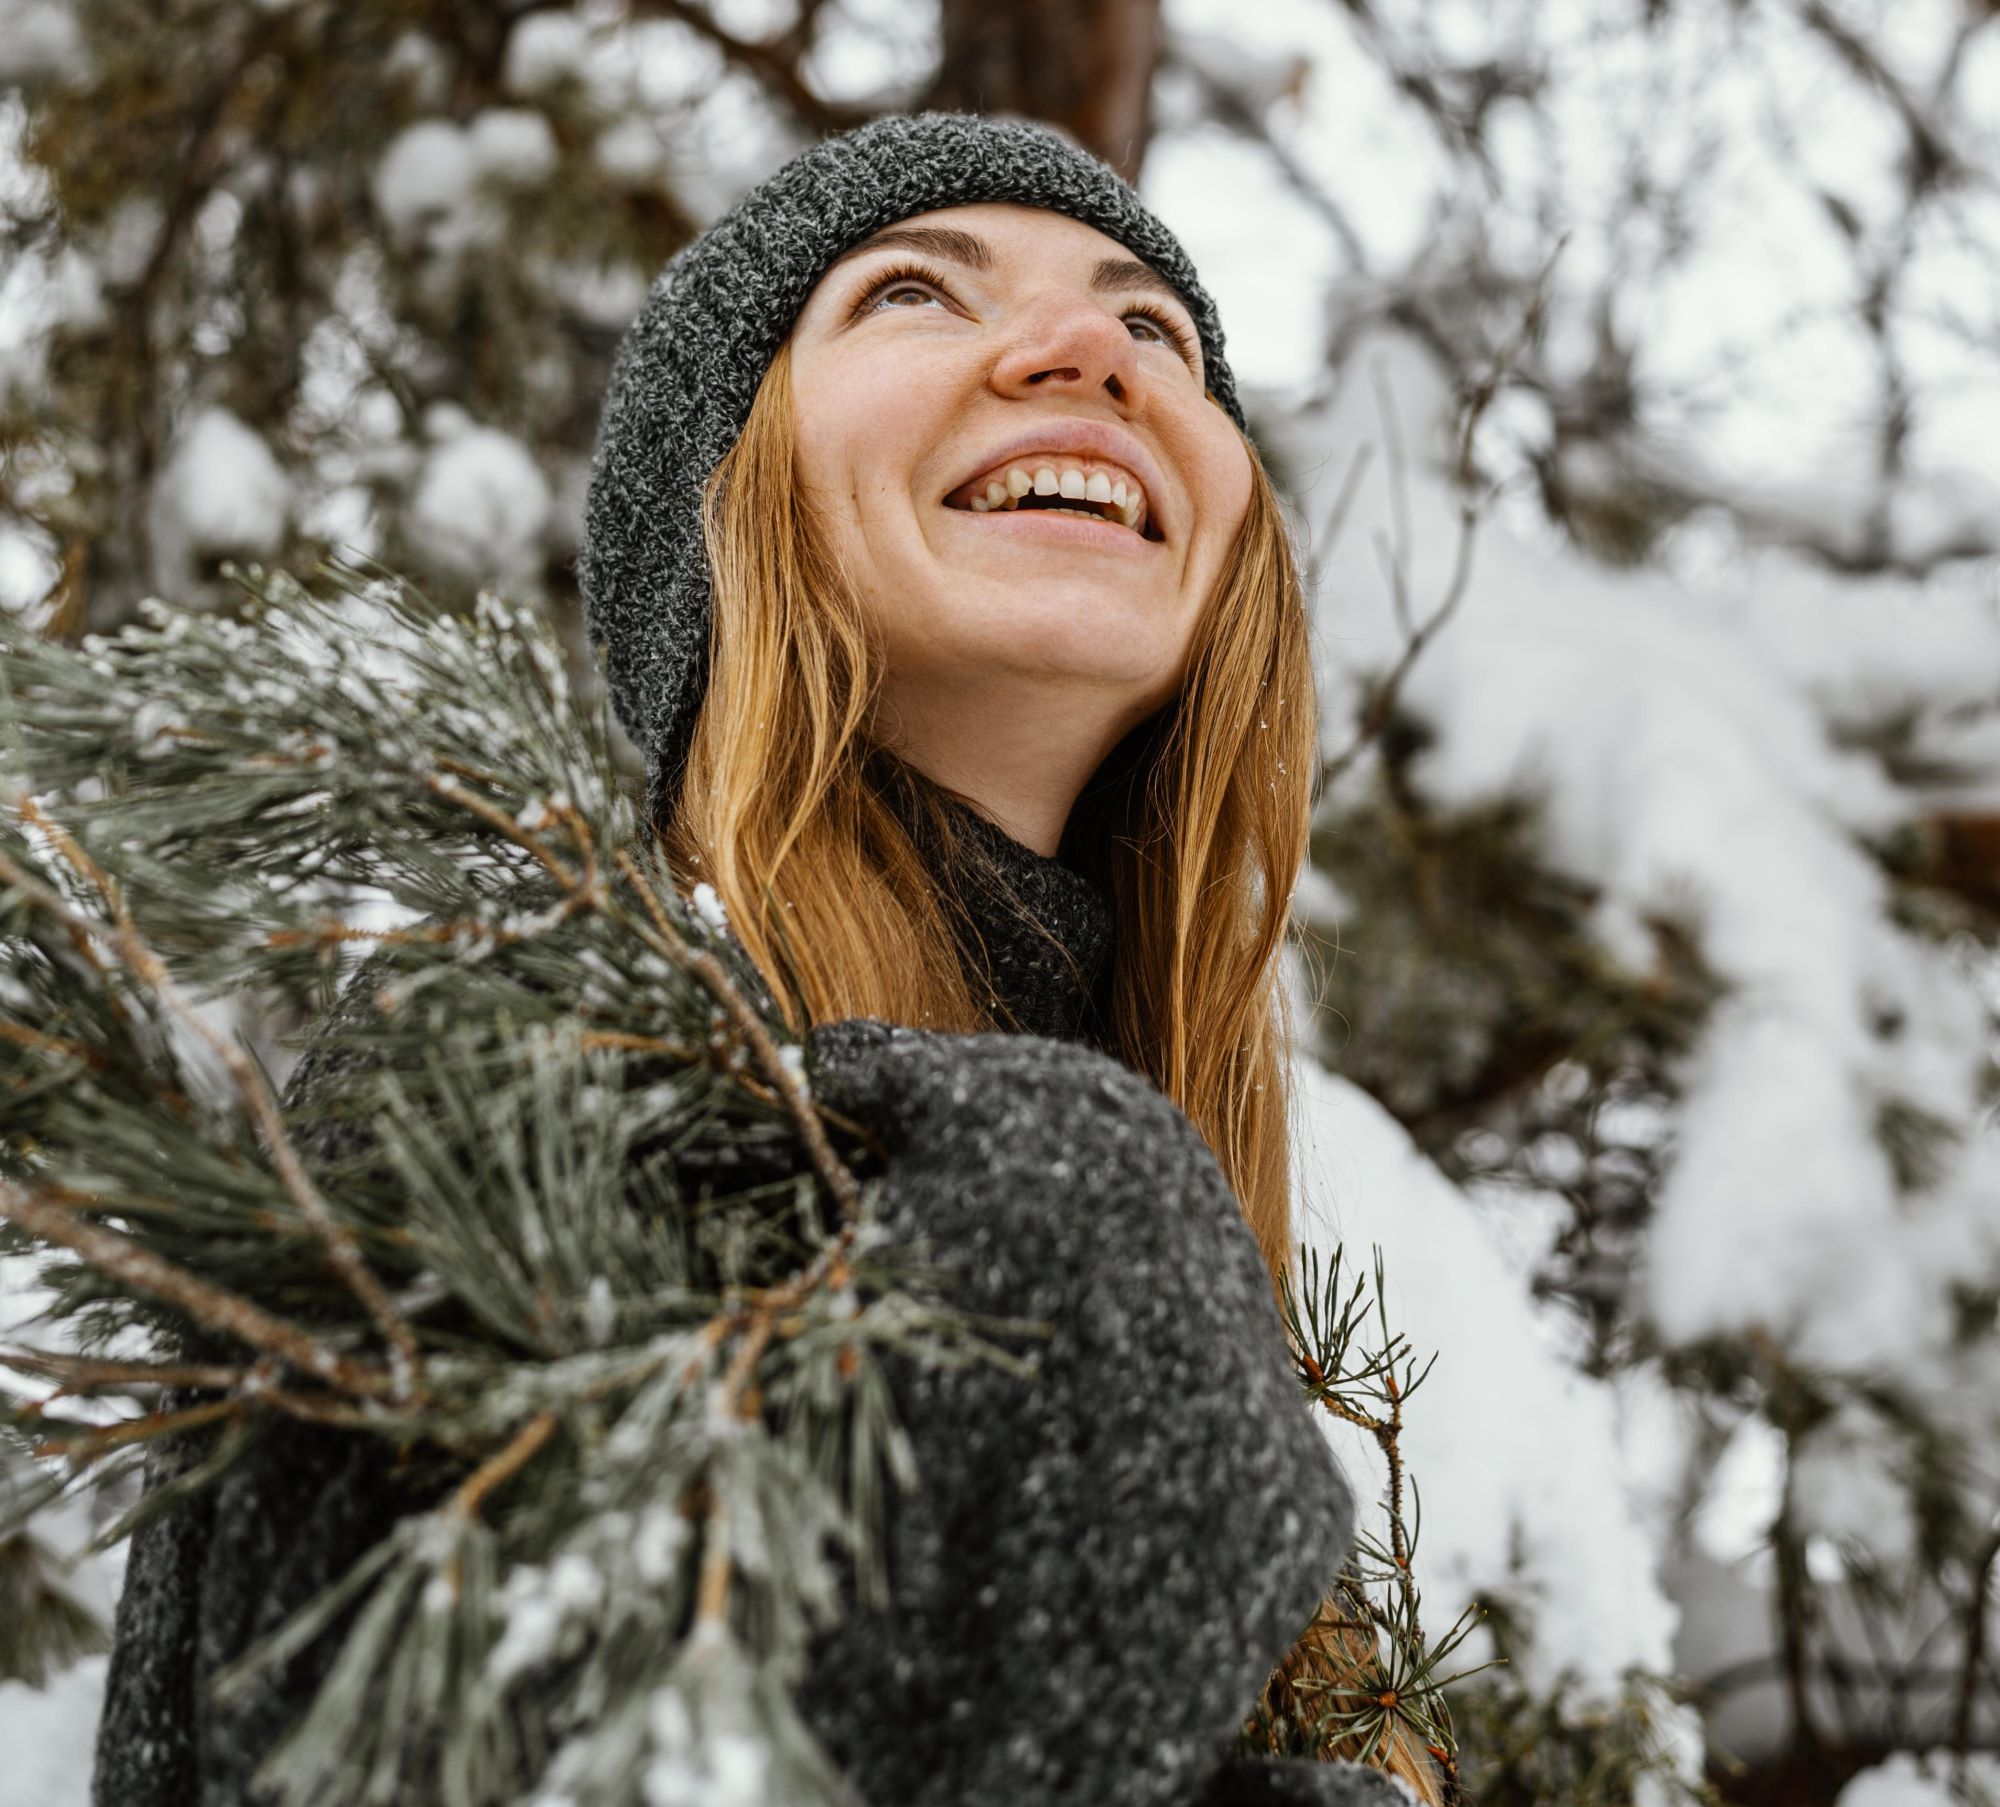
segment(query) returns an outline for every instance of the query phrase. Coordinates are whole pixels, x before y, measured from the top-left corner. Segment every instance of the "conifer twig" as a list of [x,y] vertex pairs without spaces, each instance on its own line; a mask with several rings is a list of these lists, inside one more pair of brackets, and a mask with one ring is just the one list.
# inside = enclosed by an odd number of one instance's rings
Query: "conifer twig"
[[538,838],[509,814],[477,796],[449,773],[426,775],[424,782],[433,793],[473,813],[494,829],[532,853],[569,893],[577,893],[584,883],[568,866],[546,848]]
[[677,966],[698,978],[722,1007],[739,1036],[751,1050],[766,1081],[774,1088],[791,1116],[817,1172],[850,1225],[858,1219],[861,1195],[852,1174],[835,1154],[797,1073],[786,1064],[775,1041],[712,952],[693,950],[674,927],[625,848],[613,855],[645,904],[659,935],[655,947]]
[[472,1473],[453,1495],[451,1509],[456,1516],[468,1521],[476,1517],[485,1498],[502,1485],[529,1462],[555,1431],[558,1420],[555,1411],[544,1411],[526,1423],[506,1445]]
[[40,1239],[71,1250],[92,1266],[138,1291],[175,1306],[199,1323],[273,1355],[355,1397],[375,1399],[402,1398],[403,1389],[389,1373],[328,1348],[298,1326],[233,1293],[221,1289],[132,1240],[82,1220],[77,1214],[0,1177],[0,1216]]
[[119,885],[60,825],[47,816],[29,796],[18,803],[25,816],[49,836],[75,869],[90,881],[113,912],[116,924],[112,939],[130,967],[173,1015],[196,1033],[224,1065],[257,1126],[281,1183],[323,1246],[333,1269],[365,1308],[391,1347],[397,1396],[408,1397],[415,1387],[420,1358],[413,1333],[373,1270],[367,1266],[350,1231],[329,1210],[312,1183],[285,1128],[280,1108],[263,1076],[235,1043],[222,1036],[194,1009],[165,965],[139,934]]

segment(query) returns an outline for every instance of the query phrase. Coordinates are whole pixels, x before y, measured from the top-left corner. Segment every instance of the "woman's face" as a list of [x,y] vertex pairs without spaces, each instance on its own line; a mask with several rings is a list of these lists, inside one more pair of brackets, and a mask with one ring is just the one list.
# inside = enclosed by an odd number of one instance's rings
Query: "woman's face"
[[1193,627],[1249,506],[1249,454],[1228,415],[1207,397],[1194,320],[1171,287],[1112,238],[1062,214],[1005,202],[922,212],[885,229],[826,271],[793,331],[795,473],[885,641],[888,698],[922,712],[945,698],[1039,683],[1091,701],[1112,740],[1166,702],[1180,686]]

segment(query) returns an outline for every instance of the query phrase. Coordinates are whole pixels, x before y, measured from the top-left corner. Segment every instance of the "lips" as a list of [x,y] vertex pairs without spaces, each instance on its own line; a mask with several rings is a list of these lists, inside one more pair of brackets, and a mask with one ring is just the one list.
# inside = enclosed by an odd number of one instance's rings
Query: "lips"
[[1157,533],[1161,541],[1174,538],[1179,524],[1170,517],[1166,483],[1158,463],[1134,434],[1111,423],[1078,419],[1044,419],[987,448],[966,463],[941,500],[948,507],[967,509],[976,483],[979,487],[1012,464],[1034,468],[1035,461],[1115,467],[1135,479],[1144,490],[1148,538]]
[[997,511],[979,515],[966,508],[947,511],[956,519],[976,524],[979,533],[1012,535],[1031,542],[1039,541],[1061,547],[1101,550],[1149,559],[1164,552],[1164,542],[1147,538],[1127,527],[1098,519],[1045,510]]

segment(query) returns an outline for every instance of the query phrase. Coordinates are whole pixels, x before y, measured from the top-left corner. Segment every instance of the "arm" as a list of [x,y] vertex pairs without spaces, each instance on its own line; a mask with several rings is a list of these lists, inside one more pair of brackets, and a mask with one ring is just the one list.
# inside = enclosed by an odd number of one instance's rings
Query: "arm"
[[870,1124],[889,1146],[881,1209],[891,1240],[953,1269],[952,1302],[969,1311],[1049,1322],[1032,1384],[989,1365],[943,1370],[896,1362],[889,1378],[920,1469],[916,1491],[894,1502],[888,1616],[850,1609],[817,1647],[800,1704],[866,1798],[905,1807],[1131,1806],[1187,1801],[1223,1759],[1258,1691],[1315,1609],[1351,1538],[1354,1503],[1299,1394],[1263,1261],[1211,1151],[1181,1112],[1140,1076],[1090,1048],[1025,1035],[947,1035],[858,1021],[825,1026],[811,1037],[808,1066],[823,1101]]

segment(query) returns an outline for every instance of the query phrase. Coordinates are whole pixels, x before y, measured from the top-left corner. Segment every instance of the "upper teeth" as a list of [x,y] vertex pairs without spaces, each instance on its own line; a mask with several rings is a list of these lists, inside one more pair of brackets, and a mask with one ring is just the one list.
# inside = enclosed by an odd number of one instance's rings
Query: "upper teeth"
[[1081,463],[1065,459],[1038,459],[1010,465],[988,477],[982,491],[973,490],[967,505],[976,512],[1017,508],[1020,498],[1030,493],[1109,505],[1112,512],[1102,518],[1119,521],[1127,527],[1142,531],[1147,514],[1146,496],[1137,479],[1114,467]]

